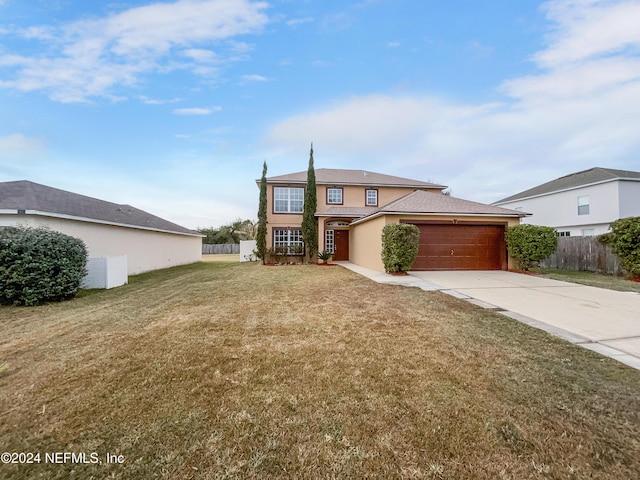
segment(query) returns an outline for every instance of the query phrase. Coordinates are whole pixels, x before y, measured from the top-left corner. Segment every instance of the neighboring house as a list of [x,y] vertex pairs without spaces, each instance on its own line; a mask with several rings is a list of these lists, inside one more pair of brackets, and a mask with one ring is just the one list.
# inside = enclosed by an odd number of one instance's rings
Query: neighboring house
[[[413,268],[417,270],[468,270],[507,269],[508,263],[504,235],[505,227],[516,224],[525,213],[450,197],[442,193],[446,186],[360,170],[318,169],[315,171],[318,204],[316,214],[318,220],[319,250],[331,250],[335,261],[347,261],[383,272],[381,234],[384,226],[391,223],[412,223],[419,227],[421,234],[420,250]],[[307,171],[267,178],[267,203],[268,221],[267,247],[288,247],[293,254],[304,248],[301,236],[302,216],[307,175]]]
[[640,172],[619,170],[597,167],[564,176],[493,203],[493,205],[524,211],[532,214],[531,218],[523,219],[523,223],[527,223],[554,227],[559,236],[589,236],[602,234],[608,231],[610,223],[618,219],[633,216],[640,216]]
[[201,261],[201,233],[190,230],[128,205],[117,204],[27,181],[0,182],[0,226],[12,226],[25,225],[38,227],[43,226],[84,240],[89,252],[89,257],[110,257],[127,256],[128,275],[179,265]]

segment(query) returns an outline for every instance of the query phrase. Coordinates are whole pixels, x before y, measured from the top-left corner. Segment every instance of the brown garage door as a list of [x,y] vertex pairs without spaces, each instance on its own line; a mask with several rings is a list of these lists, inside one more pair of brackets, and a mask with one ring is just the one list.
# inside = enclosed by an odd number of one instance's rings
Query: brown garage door
[[459,224],[431,225],[417,225],[420,230],[420,244],[418,256],[413,266],[413,270],[495,270],[506,269],[506,251],[504,239],[504,225],[469,225]]

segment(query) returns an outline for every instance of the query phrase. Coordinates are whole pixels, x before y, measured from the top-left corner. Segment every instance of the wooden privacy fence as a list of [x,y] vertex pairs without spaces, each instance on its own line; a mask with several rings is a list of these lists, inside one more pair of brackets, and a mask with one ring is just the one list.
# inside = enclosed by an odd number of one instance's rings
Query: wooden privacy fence
[[574,271],[586,271],[616,275],[621,275],[620,260],[618,256],[612,252],[610,247],[599,242],[596,237],[560,237],[558,240],[558,246],[557,251],[544,261],[540,262],[540,266],[546,268],[553,268],[564,269]]
[[202,254],[240,254],[240,244],[202,244]]

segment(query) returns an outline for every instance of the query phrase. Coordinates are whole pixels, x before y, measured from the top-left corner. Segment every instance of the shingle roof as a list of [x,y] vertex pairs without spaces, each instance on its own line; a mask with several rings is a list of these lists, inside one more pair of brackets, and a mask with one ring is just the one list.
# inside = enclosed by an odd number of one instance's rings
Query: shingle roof
[[[442,190],[447,186],[426,182],[361,170],[333,169],[320,168],[315,170],[316,184],[343,185],[386,186],[394,186],[420,188],[430,188]],[[307,171],[277,176],[268,177],[266,182],[271,183],[306,184],[307,178]]]
[[34,211],[56,215],[60,215],[93,220],[103,223],[125,225],[147,229],[192,235],[200,235],[199,232],[193,231],[136,208],[129,205],[113,203],[28,181],[13,181],[11,182],[0,182],[0,210],[14,210],[17,214],[17,210]]
[[590,169],[570,174],[556,179],[494,202],[495,205],[515,200],[537,196],[602,182],[624,179],[640,181],[640,172],[624,170],[618,170],[599,167],[595,167]]
[[316,212],[315,216],[320,217],[344,217],[359,218],[376,212],[378,207],[341,207],[331,206],[327,210]]
[[386,214],[395,214],[399,213],[414,214],[437,214],[495,216],[502,216],[521,217],[529,215],[527,213],[499,207],[461,199],[433,192],[422,191],[418,190],[379,208],[368,217]]

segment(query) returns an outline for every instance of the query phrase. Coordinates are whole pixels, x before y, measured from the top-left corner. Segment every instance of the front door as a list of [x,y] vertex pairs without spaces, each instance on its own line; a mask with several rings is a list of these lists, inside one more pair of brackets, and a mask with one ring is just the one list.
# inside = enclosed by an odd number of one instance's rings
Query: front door
[[333,259],[336,261],[349,261],[349,230],[335,230],[334,235],[334,250]]

